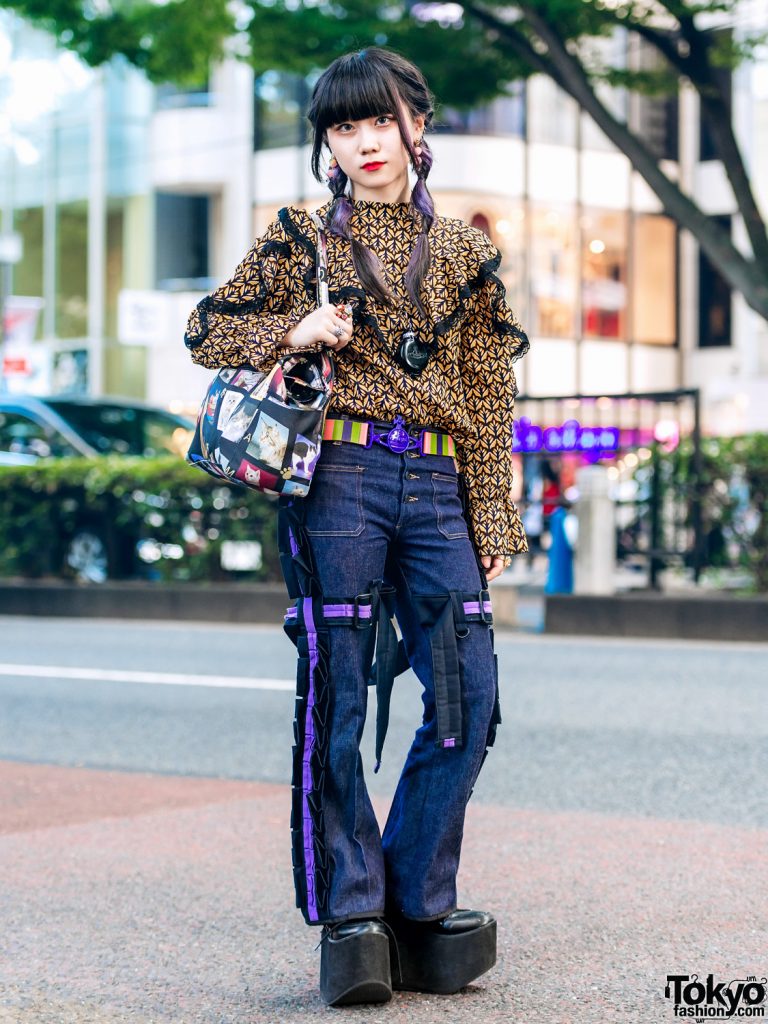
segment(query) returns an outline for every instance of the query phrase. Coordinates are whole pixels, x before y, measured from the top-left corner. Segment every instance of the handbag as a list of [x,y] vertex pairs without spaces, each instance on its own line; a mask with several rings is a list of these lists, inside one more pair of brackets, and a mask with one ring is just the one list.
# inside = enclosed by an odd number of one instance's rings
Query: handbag
[[[223,368],[214,378],[204,397],[186,459],[190,464],[228,482],[272,494],[306,496],[319,455],[326,415],[335,380],[335,366],[332,352],[322,349],[310,352],[293,351],[279,358],[270,371],[260,373],[249,366]],[[322,221],[313,213],[317,231],[317,304],[328,303],[326,238]]]

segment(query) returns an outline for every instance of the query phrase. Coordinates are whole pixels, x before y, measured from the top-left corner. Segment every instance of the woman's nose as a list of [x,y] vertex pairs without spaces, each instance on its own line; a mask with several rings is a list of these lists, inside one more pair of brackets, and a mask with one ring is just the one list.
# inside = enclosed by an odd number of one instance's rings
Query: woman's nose
[[359,142],[360,151],[366,154],[373,151],[378,151],[379,147],[379,143],[378,140],[373,132],[366,132],[364,131],[360,133]]

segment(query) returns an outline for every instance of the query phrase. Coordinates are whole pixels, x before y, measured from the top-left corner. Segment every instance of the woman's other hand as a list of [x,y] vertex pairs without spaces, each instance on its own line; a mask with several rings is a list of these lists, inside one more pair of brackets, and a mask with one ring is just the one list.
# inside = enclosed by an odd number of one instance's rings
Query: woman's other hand
[[506,556],[502,555],[482,555],[481,560],[486,573],[486,577],[489,582],[499,576],[510,563],[510,559]]
[[336,351],[343,349],[351,340],[353,329],[351,316],[343,306],[328,303],[319,307],[304,318],[289,331],[282,340],[282,346],[289,348],[303,348],[320,343]]

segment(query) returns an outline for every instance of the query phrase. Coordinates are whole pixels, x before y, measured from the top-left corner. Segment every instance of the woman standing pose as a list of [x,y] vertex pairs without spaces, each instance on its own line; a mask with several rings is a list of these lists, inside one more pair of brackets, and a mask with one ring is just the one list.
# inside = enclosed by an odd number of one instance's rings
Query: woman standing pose
[[[501,255],[485,234],[457,219],[437,217],[426,184],[433,158],[424,136],[433,115],[432,98],[420,70],[392,51],[372,47],[335,60],[316,83],[308,116],[314,130],[312,170],[319,181],[324,150],[331,151],[325,176],[333,198],[317,211],[326,227],[330,302],[315,309],[315,232],[309,212],[284,207],[229,280],[193,310],[185,338],[194,361],[209,367],[244,365],[266,371],[284,351],[325,345],[336,353],[337,376],[320,455],[308,497],[280,497],[279,528],[282,566],[294,605],[286,617],[285,629],[299,650],[291,818],[296,899],[308,924],[322,925],[320,989],[329,1005],[387,1001],[393,988],[453,993],[493,966],[496,956],[496,922],[488,912],[457,909],[456,885],[466,806],[500,717],[488,585],[527,544],[511,494],[511,431],[516,384],[512,364],[529,346],[496,277]],[[382,836],[367,793],[359,750],[370,678],[377,690],[376,754],[381,756],[393,677],[410,665],[423,685],[424,715],[407,757]],[[403,635],[398,646],[392,617]]]

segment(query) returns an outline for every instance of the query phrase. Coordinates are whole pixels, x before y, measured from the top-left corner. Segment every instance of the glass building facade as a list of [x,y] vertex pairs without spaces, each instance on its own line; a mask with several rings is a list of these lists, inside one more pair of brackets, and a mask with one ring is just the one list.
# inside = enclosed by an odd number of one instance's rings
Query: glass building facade
[[[0,55],[8,84],[0,108],[3,143],[0,195],[4,229],[22,236],[23,258],[5,275],[12,303],[38,302],[34,349],[43,372],[5,380],[18,389],[106,392],[191,403],[202,379],[191,372],[179,339],[185,310],[226,276],[280,206],[293,203],[318,206],[328,194],[309,174],[305,112],[312,81],[277,71],[256,75],[235,61],[213,69],[209,80],[192,89],[152,88],[140,74],[117,61],[95,73],[7,11],[0,13]],[[502,252],[501,274],[512,304],[534,343],[521,369],[521,386],[531,394],[619,391],[694,384],[719,353],[731,352],[746,321],[724,280],[661,209],[659,203],[602,133],[551,80],[538,76],[511,85],[495,102],[467,111],[439,107],[434,120],[432,190],[439,213],[461,218],[485,230]],[[676,96],[657,98],[604,89],[601,98],[642,135],[672,175],[688,175],[691,189],[706,175],[710,144],[698,125],[698,113]],[[641,67],[653,65],[651,52],[630,50],[619,32],[603,44]],[[148,322],[146,339],[121,331],[121,311],[127,304]],[[710,203],[734,233],[740,228],[725,199],[712,200],[708,180],[702,179]],[[696,157],[686,170],[679,126],[696,135]]]

